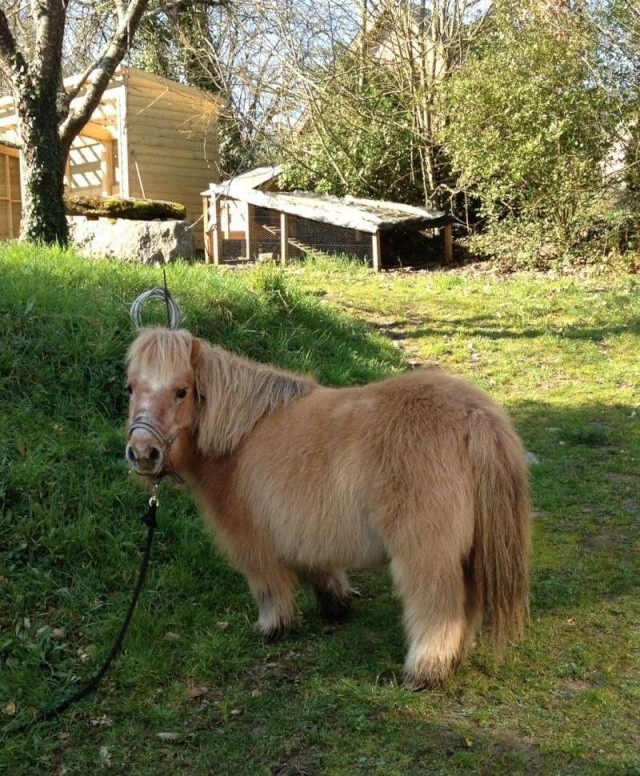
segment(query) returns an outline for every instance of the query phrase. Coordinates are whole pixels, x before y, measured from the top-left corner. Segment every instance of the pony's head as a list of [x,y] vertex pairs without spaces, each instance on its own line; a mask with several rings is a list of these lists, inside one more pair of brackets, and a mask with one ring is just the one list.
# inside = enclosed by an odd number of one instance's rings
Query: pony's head
[[198,409],[198,399],[195,369],[200,347],[199,341],[186,330],[173,331],[165,328],[149,328],[142,331],[130,347],[128,355],[127,386],[130,395],[126,457],[131,467],[140,475],[158,477],[170,473],[178,473],[188,465],[193,448],[193,441]]
[[259,420],[282,405],[310,392],[316,384],[313,379],[293,374],[237,356],[194,337],[186,330],[171,330],[164,328],[151,328],[142,330],[128,351],[128,387],[131,394],[126,459],[138,474],[155,477],[186,472],[197,454],[223,456],[233,453]]

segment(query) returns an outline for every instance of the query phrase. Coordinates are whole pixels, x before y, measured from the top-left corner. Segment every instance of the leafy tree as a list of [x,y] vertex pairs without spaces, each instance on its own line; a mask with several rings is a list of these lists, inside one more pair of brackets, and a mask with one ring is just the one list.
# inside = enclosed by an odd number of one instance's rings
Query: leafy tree
[[442,207],[451,194],[450,167],[438,133],[442,118],[438,98],[464,59],[473,40],[483,33],[487,4],[474,0],[434,0],[418,3],[407,0],[386,0],[377,4],[374,14],[367,16],[364,3],[360,32],[347,45],[333,48],[333,56],[323,67],[312,69],[299,66],[300,82],[306,85],[305,106],[301,130],[298,126],[282,141],[290,182],[338,194],[346,192]]
[[524,222],[546,223],[564,231],[584,227],[585,206],[602,192],[602,161],[610,146],[616,118],[610,110],[610,94],[603,84],[596,34],[583,18],[561,5],[555,8],[530,1],[515,5],[501,4],[494,17],[491,33],[450,82],[446,100],[447,121],[441,135],[460,178],[460,185],[480,199],[482,212],[492,224],[508,216]]
[[331,86],[321,98],[307,105],[308,115],[302,119],[302,128],[297,130],[292,142],[284,144],[285,173],[284,180],[286,186],[339,195],[352,195],[418,203],[423,201],[423,187],[415,172],[419,167],[418,151],[415,145],[410,111],[403,95],[396,90],[392,77],[385,71],[369,72],[363,81],[358,56],[345,54],[332,74]]

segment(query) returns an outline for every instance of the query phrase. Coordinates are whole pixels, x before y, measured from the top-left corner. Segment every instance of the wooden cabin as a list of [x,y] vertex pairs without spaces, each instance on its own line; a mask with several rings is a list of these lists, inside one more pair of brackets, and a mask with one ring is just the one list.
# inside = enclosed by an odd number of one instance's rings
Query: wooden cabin
[[[119,67],[100,104],[73,144],[67,165],[66,178],[67,190],[74,194],[131,197],[176,201],[186,206],[188,220],[197,223],[202,215],[201,192],[212,180],[219,181],[218,130],[219,100],[197,89],[129,67]],[[0,239],[18,236],[20,216],[20,188],[18,171],[19,143],[13,97],[0,97]],[[202,228],[195,228],[194,243],[196,249],[203,249]],[[72,87],[74,78],[64,82]]]

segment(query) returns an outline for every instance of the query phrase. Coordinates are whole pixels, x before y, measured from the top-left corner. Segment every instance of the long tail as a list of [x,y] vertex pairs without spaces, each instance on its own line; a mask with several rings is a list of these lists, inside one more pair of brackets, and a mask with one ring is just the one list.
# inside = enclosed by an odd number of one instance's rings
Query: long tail
[[468,449],[475,476],[475,518],[473,560],[472,564],[475,592],[490,638],[495,648],[502,649],[509,639],[518,640],[523,636],[528,614],[531,513],[528,476],[522,445],[509,420],[499,409],[491,407],[473,411],[469,419]]

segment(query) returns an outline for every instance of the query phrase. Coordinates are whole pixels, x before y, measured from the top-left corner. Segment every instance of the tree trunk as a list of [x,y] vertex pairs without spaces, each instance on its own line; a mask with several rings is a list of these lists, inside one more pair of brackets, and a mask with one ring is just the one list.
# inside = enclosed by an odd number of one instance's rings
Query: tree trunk
[[21,95],[18,101],[19,132],[21,141],[23,202],[21,228],[21,238],[28,241],[51,244],[56,243],[65,246],[68,242],[68,224],[66,219],[63,200],[64,188],[64,162],[65,156],[59,134],[58,126],[57,95],[54,93],[35,97],[25,94]]

